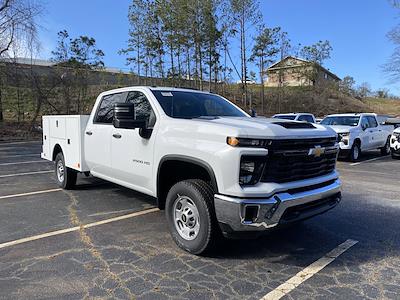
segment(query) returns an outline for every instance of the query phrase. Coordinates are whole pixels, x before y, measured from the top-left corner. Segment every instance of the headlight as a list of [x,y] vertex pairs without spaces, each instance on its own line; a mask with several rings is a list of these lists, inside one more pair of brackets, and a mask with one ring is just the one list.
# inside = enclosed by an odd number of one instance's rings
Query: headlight
[[265,148],[271,144],[272,142],[271,140],[263,139],[242,138],[234,137],[227,137],[227,144],[234,147],[250,147],[261,148]]
[[400,132],[395,132],[391,135],[394,137],[395,137],[395,139],[398,139],[396,140],[400,142]]
[[239,177],[239,185],[253,185],[259,182],[266,163],[266,156],[246,156],[241,157]]
[[344,144],[348,144],[349,137],[350,133],[348,132],[346,133],[339,133],[338,136],[337,142],[343,142]]

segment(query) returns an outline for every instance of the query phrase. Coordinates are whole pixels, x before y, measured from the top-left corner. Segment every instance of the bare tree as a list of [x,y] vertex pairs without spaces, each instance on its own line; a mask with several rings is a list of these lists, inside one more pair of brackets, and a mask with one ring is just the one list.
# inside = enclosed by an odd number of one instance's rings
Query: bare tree
[[[0,59],[8,56],[11,49],[30,47],[35,36],[36,36],[37,28],[36,18],[41,12],[41,6],[38,1],[24,0],[0,0]],[[2,98],[0,92],[0,122],[3,121]],[[2,80],[0,77],[0,83]]]
[[36,18],[41,12],[41,6],[38,1],[22,0],[0,0],[0,57],[2,57],[12,48],[16,46],[20,46],[24,44],[28,45],[32,37],[36,35],[37,27]]
[[258,24],[259,24],[262,18],[259,7],[259,2],[256,0],[230,0],[231,11],[231,15],[233,22],[238,27],[235,29],[238,33],[240,38],[241,68],[241,79],[243,91],[244,99],[244,105],[247,106],[247,74],[248,70],[247,66],[248,58],[247,59],[248,44],[247,40],[249,28]]

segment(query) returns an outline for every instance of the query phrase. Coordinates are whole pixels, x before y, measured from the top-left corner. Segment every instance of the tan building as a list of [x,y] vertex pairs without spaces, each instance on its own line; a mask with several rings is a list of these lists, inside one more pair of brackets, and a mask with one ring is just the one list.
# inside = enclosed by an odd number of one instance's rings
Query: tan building
[[265,86],[271,87],[286,86],[307,86],[316,85],[331,81],[337,82],[341,80],[340,78],[320,65],[306,60],[290,56],[289,56],[277,62],[270,66],[266,71],[267,79],[265,82]]

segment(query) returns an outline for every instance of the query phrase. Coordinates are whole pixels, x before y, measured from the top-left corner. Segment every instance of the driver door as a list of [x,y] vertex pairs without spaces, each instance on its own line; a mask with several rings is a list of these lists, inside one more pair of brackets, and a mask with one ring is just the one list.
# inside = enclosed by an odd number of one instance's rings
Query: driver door
[[145,94],[140,91],[132,91],[128,93],[126,101],[134,104],[135,108],[135,118],[138,120],[147,120],[147,129],[143,130],[138,128],[134,129],[113,128],[111,142],[111,161],[113,177],[117,179],[122,184],[144,193],[149,194],[153,194],[152,189],[153,177],[153,158],[155,137],[157,132],[156,114]]
[[370,131],[369,129],[370,125],[367,117],[365,115],[361,120],[361,133],[360,131],[361,146],[362,150],[368,150],[372,148],[373,148],[372,144],[373,142],[373,138],[372,140],[373,135]]

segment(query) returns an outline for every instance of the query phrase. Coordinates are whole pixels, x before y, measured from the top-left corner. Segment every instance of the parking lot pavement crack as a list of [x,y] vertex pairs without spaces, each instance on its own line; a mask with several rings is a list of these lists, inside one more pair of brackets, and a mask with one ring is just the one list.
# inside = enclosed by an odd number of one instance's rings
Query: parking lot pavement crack
[[126,286],[124,282],[116,273],[112,272],[108,263],[103,257],[99,250],[97,250],[90,237],[86,231],[83,224],[80,220],[77,213],[78,202],[77,198],[73,194],[73,193],[68,191],[64,191],[68,196],[71,202],[68,207],[69,217],[71,222],[73,226],[80,226],[79,235],[80,239],[87,249],[93,258],[100,263],[105,279],[109,279],[117,284],[105,290],[111,298],[116,298],[115,290],[121,289],[128,295],[130,299],[135,299],[135,295]]

